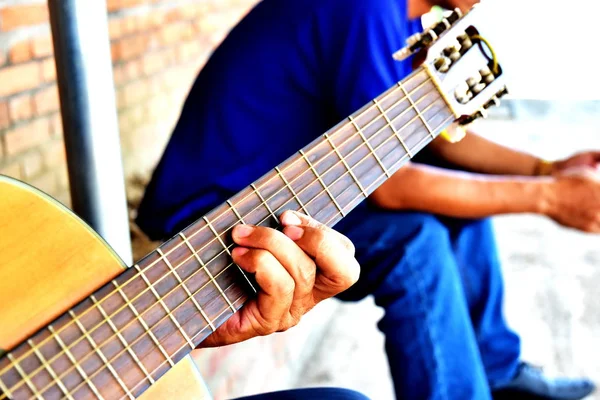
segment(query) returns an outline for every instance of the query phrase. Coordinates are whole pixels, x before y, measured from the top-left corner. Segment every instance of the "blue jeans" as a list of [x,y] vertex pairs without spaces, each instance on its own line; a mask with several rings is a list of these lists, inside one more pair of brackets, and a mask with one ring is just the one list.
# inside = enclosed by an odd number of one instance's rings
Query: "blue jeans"
[[492,226],[490,220],[463,220],[440,217],[425,213],[388,211],[361,206],[334,227],[349,237],[357,248],[357,258],[361,265],[361,276],[357,284],[339,296],[342,300],[355,301],[372,294],[377,305],[384,307],[385,313],[378,326],[385,336],[386,350],[397,398],[402,399],[485,399],[491,398],[491,389],[510,380],[516,372],[520,354],[520,339],[507,325],[503,315],[503,281]]

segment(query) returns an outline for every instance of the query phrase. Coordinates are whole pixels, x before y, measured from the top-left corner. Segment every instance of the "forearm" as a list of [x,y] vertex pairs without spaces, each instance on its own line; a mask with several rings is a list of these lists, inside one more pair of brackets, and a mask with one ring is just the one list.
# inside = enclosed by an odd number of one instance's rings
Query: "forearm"
[[439,157],[466,170],[479,173],[501,175],[513,175],[530,176],[542,174],[545,172],[540,159],[530,154],[506,147],[486,139],[472,132],[468,132],[468,134],[460,141],[456,143],[451,143],[441,138],[437,139],[429,145],[429,148]]
[[449,216],[467,218],[478,218],[507,213],[543,213],[546,207],[545,201],[549,178],[509,177],[497,177],[453,171],[417,164],[410,164],[401,169],[372,194],[369,201],[382,208],[394,209],[417,210]]

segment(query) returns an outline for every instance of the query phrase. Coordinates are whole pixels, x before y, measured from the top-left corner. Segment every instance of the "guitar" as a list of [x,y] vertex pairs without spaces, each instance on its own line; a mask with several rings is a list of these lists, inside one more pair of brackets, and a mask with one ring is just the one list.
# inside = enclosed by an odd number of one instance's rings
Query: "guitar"
[[394,55],[399,60],[413,54],[424,61],[409,76],[302,149],[248,187],[176,235],[131,267],[127,267],[102,239],[79,218],[50,197],[26,184],[0,176],[0,327],[0,347],[4,350],[0,358],[0,399],[105,398],[210,398],[189,353],[255,295],[258,289],[252,278],[231,262],[230,253],[233,244],[228,235],[234,225],[244,223],[275,227],[280,213],[289,208],[300,211],[332,227],[450,124],[461,127],[480,117],[505,94],[504,75],[487,41],[474,26],[478,11],[476,7],[464,16],[456,9],[442,21],[409,39],[407,47]]

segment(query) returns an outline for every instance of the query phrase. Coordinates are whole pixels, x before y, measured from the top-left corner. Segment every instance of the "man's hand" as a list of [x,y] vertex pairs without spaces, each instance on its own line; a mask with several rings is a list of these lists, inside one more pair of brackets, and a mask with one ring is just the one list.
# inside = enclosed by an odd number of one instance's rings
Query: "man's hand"
[[549,188],[546,205],[544,213],[562,225],[587,232],[596,233],[600,233],[600,179],[596,176],[589,174],[590,169],[586,167],[574,167],[565,171],[559,176],[549,182]]
[[565,159],[553,162],[549,171],[553,175],[559,175],[564,172],[571,170],[574,168],[586,168],[584,167],[595,169],[597,168],[600,162],[600,151],[588,151],[579,153]]
[[258,336],[284,331],[294,326],[300,321],[301,317],[318,303],[347,289],[358,280],[359,266],[354,256],[354,247],[349,239],[337,232],[302,214],[286,210],[281,217],[281,222],[284,227],[283,233],[270,228],[245,225],[237,225],[232,232],[232,237],[238,246],[232,252],[233,261],[244,270],[254,274],[260,289],[256,298],[250,301],[202,343],[200,347],[208,347],[232,344]]

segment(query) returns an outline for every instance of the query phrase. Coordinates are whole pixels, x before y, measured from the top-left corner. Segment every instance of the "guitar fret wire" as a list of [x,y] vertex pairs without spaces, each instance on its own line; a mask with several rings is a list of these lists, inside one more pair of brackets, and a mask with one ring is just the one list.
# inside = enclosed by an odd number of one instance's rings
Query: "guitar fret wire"
[[328,186],[325,184],[321,177],[313,166],[309,159],[305,154],[303,150],[300,150],[299,152],[305,160],[311,170],[323,187],[326,193],[328,194],[332,201],[338,209],[343,215],[345,215],[342,208],[340,206],[335,198],[329,190]]
[[12,392],[10,392],[6,386],[0,378],[0,400],[2,400],[10,396],[11,397],[13,396]]
[[443,100],[450,111],[454,116],[457,120],[462,114],[457,113],[444,90],[442,90],[442,86],[439,79],[431,70],[428,65],[423,65],[423,69],[429,77],[429,79],[438,91]]
[[[215,229],[209,220],[206,216],[202,217],[209,227],[209,228],[218,240],[218,241],[228,254],[231,258],[231,252],[229,251],[229,247],[225,244],[220,235]],[[257,291],[252,284],[242,269],[236,264],[237,268],[244,277],[249,285],[254,291],[255,294]],[[228,299],[223,290],[220,289],[222,295],[230,306],[234,313],[237,311],[229,299]],[[218,254],[220,255],[222,253],[222,252]],[[216,283],[216,279],[214,282]]]
[[[150,373],[155,373],[164,363],[168,361],[171,367],[175,366],[170,355],[166,354],[166,360],[160,363],[158,367]],[[193,336],[192,339],[193,340],[206,329],[208,325],[203,327],[200,331]],[[172,354],[174,355],[176,354],[188,345],[185,344]],[[226,311],[230,309],[227,307],[214,319],[216,320]],[[114,356],[111,361],[119,357],[124,352],[122,351]],[[153,326],[155,326],[164,320],[168,316],[164,316]],[[185,321],[184,325],[195,317],[193,315]],[[142,355],[141,359],[142,358],[149,354],[151,350]],[[100,371],[99,369],[92,374],[92,377]],[[132,387],[133,391],[141,382]],[[234,304],[243,297],[242,296],[232,303]],[[200,288],[194,293],[197,294],[203,288]],[[132,345],[136,343],[139,339],[138,337],[132,344]],[[186,302],[183,302],[174,309],[176,309],[180,306]],[[173,332],[169,334],[168,333],[167,337],[175,333]],[[226,290],[233,285],[233,284],[224,289]],[[74,389],[75,391],[78,387]]]
[[[223,270],[218,273],[215,277],[217,277],[221,274],[225,272],[228,268],[234,265],[232,262],[231,264],[227,265]],[[388,141],[392,139],[394,137],[391,137],[385,140],[378,148],[382,146]],[[195,293],[196,294],[198,293],[205,288],[207,284],[204,285],[204,286],[198,289]],[[415,117],[408,123],[404,126],[407,126],[413,122],[417,118]],[[360,160],[357,164],[357,165],[361,162],[367,159],[367,157],[364,157],[364,158]],[[165,316],[155,324],[155,326],[163,320],[163,319],[167,317]],[[437,100],[431,104],[426,108],[429,109]],[[175,308],[175,310],[180,306],[184,304],[184,302],[183,302]],[[129,323],[123,328],[124,330],[129,324]],[[338,177],[339,180],[342,177]],[[188,261],[186,260],[181,263]],[[190,278],[189,276],[186,280]],[[204,327],[201,331],[205,329]],[[115,358],[119,356],[118,354]],[[264,222],[266,219],[262,221]],[[144,312],[147,311],[146,309]],[[171,289],[174,290],[174,289],[175,288]],[[135,343],[136,342],[132,343],[135,344]]]
[[361,128],[358,125],[355,120],[352,116],[347,117],[351,123],[354,127],[358,134],[366,145],[369,150],[375,159],[382,169],[384,173],[388,178],[392,175],[389,173],[379,157],[377,155],[375,151],[364,135]]
[[413,158],[411,151],[396,130],[393,125],[386,113],[380,104],[377,100],[378,99],[373,99],[374,102],[390,128],[394,134],[398,139],[400,143],[410,158]]
[[311,216],[311,215],[302,202],[292,187],[283,174],[279,168],[280,167],[275,167],[275,169],[278,174],[281,178],[284,183],[290,191],[295,199],[306,214],[306,215]]
[[[135,314],[136,319],[129,322],[122,328],[122,330],[126,329],[129,325],[136,321],[136,320],[140,322],[145,331],[154,343],[166,360],[168,360],[171,366],[175,366],[173,362],[170,358],[168,354],[158,339],[152,331],[134,305],[130,303],[129,306],[130,310]],[[139,338],[129,345],[133,346],[139,339]],[[105,340],[102,345],[109,341]],[[115,283],[113,280],[113,286]],[[147,309],[152,308],[153,304],[152,306]],[[141,313],[143,314],[146,310]]]
[[[130,346],[129,346],[124,337],[122,337],[121,332],[117,330],[114,326],[111,321],[110,325],[113,330],[117,335],[125,348],[129,353],[138,366],[142,371],[148,380],[153,384],[155,381],[149,373],[137,355]],[[114,280],[110,282],[116,287],[118,292],[121,296],[125,303],[133,313],[133,306],[125,294]]]
[[229,206],[230,208],[236,216],[239,221],[243,224],[246,224],[243,218],[238,212],[237,210],[230,200],[227,200],[226,202]]
[[170,261],[165,257],[160,249],[157,249],[157,251],[160,251],[161,256],[165,258],[165,262],[179,283],[179,286],[181,286],[188,296],[188,298],[192,301],[194,305],[201,314],[206,321],[210,324],[212,323],[194,297],[187,286],[182,280],[180,276],[177,272],[173,267]]
[[[259,198],[261,201],[262,205],[264,205],[267,209],[270,214],[275,220],[277,224],[279,224],[279,220],[275,214],[273,212],[268,204],[260,193],[258,189],[256,187],[254,183],[253,182],[250,186]],[[255,209],[250,212],[250,213],[255,210],[257,209],[255,207]]]
[[[222,315],[230,309],[227,307],[216,317],[215,321],[216,320]],[[241,296],[233,302],[234,305],[245,296]],[[162,363],[157,366],[153,372],[155,372],[159,369],[161,368],[163,363]],[[206,327],[205,327],[195,335],[193,339],[202,333],[203,331]],[[180,347],[175,353],[176,354],[184,348]],[[132,389],[135,389],[141,383],[139,383]],[[233,285],[230,285],[226,290],[230,287]]]
[[[440,124],[436,130],[440,127],[452,120],[454,119],[454,116],[451,115],[451,116],[447,118]],[[399,163],[403,161],[404,161],[404,156],[403,156],[393,164],[392,167],[393,168]],[[337,218],[337,216],[335,216],[331,218],[324,224],[328,225]],[[415,147],[416,148],[422,144],[425,140],[427,138],[423,138]],[[370,189],[370,187],[375,185],[381,178],[381,177],[378,179],[370,185],[368,189]],[[356,196],[353,201],[358,199],[360,197]]]
[[[185,341],[187,341],[193,351],[195,347],[191,341],[188,336],[172,313],[172,312],[166,305],[161,297],[145,275],[145,274],[141,273],[141,276],[150,289],[150,290],[168,315],[175,326],[181,333]],[[135,263],[134,268],[141,272],[140,267]]]
[[[204,270],[207,275],[213,283],[218,290],[220,290],[219,286],[214,279],[213,275],[199,256],[197,252],[193,248],[187,237],[181,232],[179,234],[184,241],[195,258],[201,266],[201,270]],[[213,324],[209,317],[202,310],[201,312],[204,318],[208,323],[214,333],[216,329]],[[183,281],[186,282],[190,278],[196,274],[195,272]],[[189,258],[184,261],[185,263]]]
[[[99,348],[95,348],[99,356],[108,369],[117,381],[127,395],[132,399],[134,399],[134,397],[131,393],[126,385],[122,380],[119,375]],[[106,314],[102,307],[98,306],[99,310],[104,317],[107,322],[106,318]],[[90,297],[94,303],[98,304],[98,303],[94,295],[91,295]]]
[[330,144],[340,160],[343,164],[348,172],[359,188],[365,197],[366,198],[368,197],[368,193],[365,190],[363,186],[347,163],[345,159],[341,154],[327,133],[324,136]]
[[64,395],[69,399],[74,399],[70,394],[67,389],[61,381],[57,379],[57,375],[54,371],[51,365],[48,363],[43,355],[34,345],[31,339],[26,341],[34,352],[41,364],[47,371],[51,376],[52,378],[56,380],[58,386]]
[[[153,383],[154,381],[152,377],[148,373],[143,365],[140,361],[137,356],[133,350],[129,345],[123,336],[121,331],[119,331],[112,321],[108,316],[103,308],[99,305],[99,311],[102,315],[105,320],[117,337],[122,344],[125,350],[129,353],[132,358],[138,365],[146,376],[146,379]],[[96,303],[95,297],[91,296],[92,300]],[[114,279],[112,282],[114,283]]]
[[[426,80],[421,83],[414,89],[410,92],[412,93],[415,92],[425,85],[427,83],[431,80]],[[415,73],[414,75],[407,78],[406,81],[410,81],[418,77],[421,72],[420,70],[419,73]],[[252,187],[254,191],[258,196],[262,198],[262,197],[254,184],[249,185]],[[369,122],[364,128],[368,127],[375,122],[379,118],[375,118]],[[384,98],[386,98],[396,91],[395,89],[384,95]],[[137,275],[135,275],[121,286],[124,286],[132,281]],[[424,98],[432,92],[429,91],[423,95],[418,101],[422,100]],[[154,266],[156,262],[153,262],[148,266],[144,269],[146,270]],[[22,359],[32,353],[27,353],[19,358]],[[178,246],[176,246],[167,253],[168,254],[178,248]],[[361,115],[369,111],[373,107],[371,106],[365,111]],[[243,201],[251,195],[246,195],[241,201]],[[195,232],[191,237],[199,233],[202,230],[198,230],[200,231]],[[406,99],[404,97],[396,102],[397,103]],[[0,375],[6,371],[6,367],[4,370],[0,371]],[[264,203],[269,210],[268,204],[262,199]],[[220,218],[220,217],[225,214],[221,213],[216,219]],[[327,157],[332,152],[330,152],[324,156]],[[304,173],[296,177],[297,179],[304,174]],[[46,341],[51,339],[51,337],[44,340]],[[344,141],[345,142],[351,138],[349,138]],[[285,170],[291,166],[287,166]],[[92,330],[98,327],[99,325],[92,329]],[[332,133],[334,134],[338,132],[338,131]],[[256,208],[251,211],[252,213]],[[400,114],[401,116],[404,112]],[[376,134],[380,133],[378,131]],[[43,341],[40,345],[44,343]],[[57,356],[52,357],[56,358]]]
[[[103,397],[98,390],[87,374],[79,365],[77,361],[71,352],[62,340],[59,335],[55,335],[55,339],[59,345],[63,350],[73,365],[82,377],[84,379],[84,383],[86,383],[98,398],[103,399]],[[95,346],[93,339],[91,337],[87,337],[96,352],[100,352]],[[53,333],[55,331],[51,325],[49,327],[49,331]],[[71,373],[69,372],[73,369],[71,368],[66,371],[66,373]],[[66,374],[63,374],[58,377],[59,379]],[[76,389],[72,392],[75,393]],[[82,385],[80,384],[78,387]]]
[[40,392],[39,393],[36,387],[25,372],[23,370],[19,364],[14,358],[11,353],[8,353],[7,356],[8,359],[14,367],[23,380],[24,379],[27,385],[34,395],[39,399],[43,399]]
[[401,89],[407,99],[410,103],[412,107],[415,111],[428,131],[433,140],[434,138],[435,140],[435,136],[432,130],[427,121],[423,116],[412,99],[409,95],[404,86],[401,82],[398,82],[398,85]]

